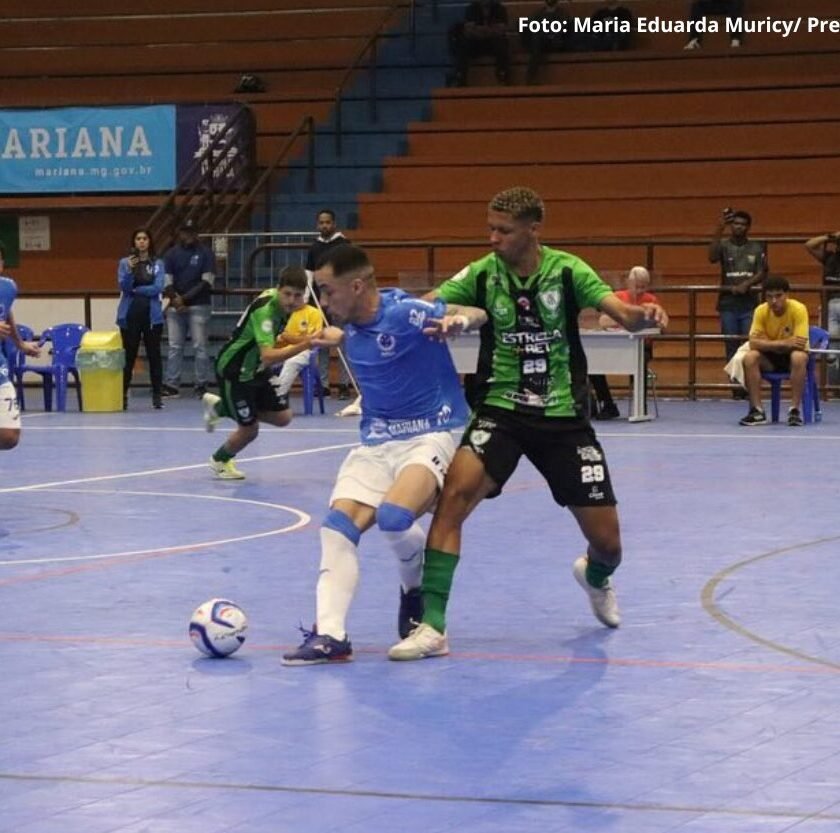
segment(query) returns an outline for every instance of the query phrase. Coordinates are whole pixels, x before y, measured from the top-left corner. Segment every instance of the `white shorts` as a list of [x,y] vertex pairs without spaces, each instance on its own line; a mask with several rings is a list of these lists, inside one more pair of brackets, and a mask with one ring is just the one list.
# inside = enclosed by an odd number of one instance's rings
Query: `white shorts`
[[360,446],[349,453],[341,466],[330,500],[330,504],[340,499],[348,499],[377,508],[403,469],[410,465],[422,465],[433,473],[437,481],[438,489],[442,488],[444,477],[456,450],[455,440],[448,431],[423,434],[410,440],[393,440],[374,446]]
[[20,412],[15,387],[11,382],[5,382],[0,387],[0,429],[15,429],[19,430],[21,426]]

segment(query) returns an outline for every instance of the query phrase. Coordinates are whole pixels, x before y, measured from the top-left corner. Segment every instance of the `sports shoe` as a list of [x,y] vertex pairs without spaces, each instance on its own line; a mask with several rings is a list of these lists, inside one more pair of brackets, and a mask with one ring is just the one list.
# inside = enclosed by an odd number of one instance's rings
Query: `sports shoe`
[[339,640],[327,635],[318,635],[316,630],[309,631],[303,628],[299,628],[304,636],[304,642],[295,650],[283,655],[282,664],[289,666],[300,666],[353,661],[352,645],[346,635],[344,640]]
[[221,401],[221,397],[210,393],[205,393],[202,398],[204,409],[203,416],[205,424],[205,428],[207,432],[213,432],[220,418],[216,410],[217,403]]
[[211,457],[209,463],[210,467],[216,474],[219,479],[228,480],[245,480],[245,475],[235,467],[233,460],[229,460],[225,462],[221,462],[217,461]]
[[804,421],[798,408],[790,408],[788,412],[788,416],[787,423],[790,426],[795,427],[804,426]]
[[421,623],[403,640],[390,648],[388,652],[389,659],[399,661],[409,661],[447,655],[449,651],[447,635],[442,634],[426,623]]
[[613,402],[608,404],[600,404],[595,414],[594,418],[599,421],[608,420],[619,419],[621,415],[617,407]]
[[767,419],[765,413],[762,409],[751,407],[747,415],[738,422],[742,426],[752,427],[767,424]]
[[161,396],[153,396],[152,401],[152,405],[153,409],[157,409],[159,410],[165,408]]
[[586,569],[588,561],[587,556],[582,556],[575,561],[573,568],[573,576],[588,595],[593,613],[600,622],[610,628],[617,628],[620,624],[620,614],[617,602],[617,598],[610,578],[602,589],[591,586],[586,578]]
[[421,624],[424,610],[424,606],[421,588],[417,587],[406,591],[400,588],[400,602],[398,618],[398,632],[401,639],[408,637],[412,631]]
[[701,49],[701,41],[697,38],[691,38],[686,44],[683,49],[687,51],[692,50],[696,50]]
[[161,390],[161,396],[168,398],[178,398],[180,395],[180,391],[178,387],[169,384],[163,383]]

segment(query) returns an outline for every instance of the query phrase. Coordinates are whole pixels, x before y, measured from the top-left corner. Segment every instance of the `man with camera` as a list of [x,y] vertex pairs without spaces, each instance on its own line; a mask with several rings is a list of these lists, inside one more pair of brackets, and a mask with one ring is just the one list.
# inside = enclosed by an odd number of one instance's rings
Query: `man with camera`
[[[766,247],[764,242],[749,240],[748,234],[752,221],[751,215],[745,211],[735,211],[725,207],[715,229],[709,246],[708,255],[710,263],[719,263],[721,271],[721,289],[716,307],[720,318],[721,333],[726,336],[749,336],[754,310],[758,303],[760,289],[768,270]],[[725,343],[727,363],[731,360],[740,345],[736,339],[730,337]],[[732,396],[737,399],[747,398],[744,389],[735,389]],[[729,239],[722,239],[727,226],[730,230]]]

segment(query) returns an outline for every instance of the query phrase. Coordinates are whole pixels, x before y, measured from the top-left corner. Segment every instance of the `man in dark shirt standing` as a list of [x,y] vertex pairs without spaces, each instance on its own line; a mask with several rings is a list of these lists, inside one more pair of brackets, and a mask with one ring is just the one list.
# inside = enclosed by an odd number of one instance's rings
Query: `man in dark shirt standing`
[[211,293],[215,277],[215,259],[211,250],[199,241],[196,222],[188,219],[179,226],[179,241],[164,255],[165,277],[165,296],[170,300],[166,312],[167,334],[169,347],[166,375],[162,390],[163,397],[175,397],[179,395],[184,347],[188,328],[195,355],[195,392],[197,396],[203,396],[211,379],[212,370],[208,352],[208,330],[211,311]]
[[[318,300],[319,296],[317,286],[311,277],[327,253],[336,248],[343,245],[350,245],[351,241],[337,228],[335,211],[329,209],[324,209],[318,212],[316,220],[317,224],[318,236],[308,250],[305,266],[308,274],[310,290]],[[330,396],[329,367],[330,352],[328,348],[320,348],[318,354],[320,385],[325,396]],[[339,381],[338,396],[340,400],[350,399],[350,380],[343,363],[339,362]]]
[[[825,319],[830,336],[832,349],[840,347],[840,232],[833,232],[811,238],[804,244],[810,254],[822,264],[823,280],[824,286],[837,290],[826,294],[823,299],[827,305]],[[828,365],[828,384],[838,384],[840,377],[836,357],[832,355]]]
[[[768,267],[765,243],[748,239],[748,234],[752,221],[751,215],[745,211],[734,211],[725,208],[713,234],[708,253],[710,263],[720,263],[721,273],[721,291],[718,298],[717,309],[719,313],[722,335],[748,336],[754,311],[759,299],[759,291],[767,273]],[[725,346],[727,363],[731,360],[740,345],[735,339],[726,339]],[[735,398],[745,398],[744,390],[736,390],[732,392]],[[729,239],[721,239],[728,225],[731,233]]]
[[475,0],[467,6],[463,22],[456,23],[450,28],[448,36],[450,50],[454,64],[454,70],[449,82],[454,86],[465,86],[467,82],[467,74],[470,60],[481,55],[490,55],[494,57],[497,82],[501,84],[508,84],[510,68],[510,52],[507,38],[508,14],[501,0]]

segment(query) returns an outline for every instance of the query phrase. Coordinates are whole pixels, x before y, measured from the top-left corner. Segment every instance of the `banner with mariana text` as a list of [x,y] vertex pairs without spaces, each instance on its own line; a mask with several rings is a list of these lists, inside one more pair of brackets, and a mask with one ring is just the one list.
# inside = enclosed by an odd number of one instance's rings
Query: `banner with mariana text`
[[200,178],[202,186],[216,191],[247,186],[253,177],[255,130],[253,114],[246,106],[235,103],[191,105],[0,110],[0,194],[166,192],[176,187],[191,188]]
[[159,106],[91,108],[59,108],[39,110],[0,110],[0,194],[43,193],[169,191],[176,185],[176,107],[171,105]]

